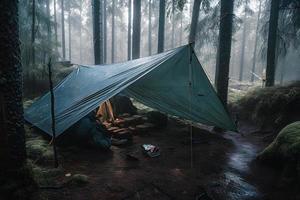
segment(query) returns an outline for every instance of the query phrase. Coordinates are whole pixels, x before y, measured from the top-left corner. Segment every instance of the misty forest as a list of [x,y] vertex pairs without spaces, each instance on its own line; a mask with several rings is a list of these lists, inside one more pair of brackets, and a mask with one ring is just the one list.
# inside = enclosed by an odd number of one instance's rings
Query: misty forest
[[150,199],[165,200],[261,200],[300,200],[300,0],[294,0],[1,0],[0,5],[0,177],[0,200],[92,200],[101,199],[146,200]]

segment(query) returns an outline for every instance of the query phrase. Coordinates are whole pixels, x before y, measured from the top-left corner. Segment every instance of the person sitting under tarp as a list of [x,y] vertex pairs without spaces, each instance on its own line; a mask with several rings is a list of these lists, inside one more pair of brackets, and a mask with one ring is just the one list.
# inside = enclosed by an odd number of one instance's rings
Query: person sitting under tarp
[[64,135],[60,143],[67,144],[73,144],[85,146],[89,146],[99,148],[106,150],[108,150],[111,146],[111,137],[105,126],[100,123],[96,121],[96,113],[93,111],[84,117],[68,129]]

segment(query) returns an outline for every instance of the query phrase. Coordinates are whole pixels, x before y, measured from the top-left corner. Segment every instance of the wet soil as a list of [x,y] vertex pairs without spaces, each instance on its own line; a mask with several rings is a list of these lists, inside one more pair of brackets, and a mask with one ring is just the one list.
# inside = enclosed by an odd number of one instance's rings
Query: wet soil
[[[211,132],[207,127],[193,128],[193,145],[191,146],[190,133],[187,126],[174,120],[170,120],[168,127],[161,130],[153,130],[146,134],[133,137],[132,143],[123,147],[114,147],[108,152],[92,149],[75,149],[69,150],[59,149],[63,158],[61,164],[66,173],[77,174],[86,174],[89,178],[89,183],[83,187],[68,186],[57,189],[41,190],[41,196],[46,199],[76,200],[113,199],[123,199],[130,200],[141,199],[146,200],[193,199],[203,200],[212,199],[219,200],[228,199],[295,199],[295,196],[291,196],[286,188],[278,186],[280,179],[280,172],[267,166],[261,165],[255,161],[256,154],[267,145],[262,140],[262,135],[248,134],[253,131],[253,126],[242,125],[240,133],[227,132],[223,134]],[[142,154],[141,144],[151,144],[156,145],[160,148],[161,156],[154,158],[150,158]]]

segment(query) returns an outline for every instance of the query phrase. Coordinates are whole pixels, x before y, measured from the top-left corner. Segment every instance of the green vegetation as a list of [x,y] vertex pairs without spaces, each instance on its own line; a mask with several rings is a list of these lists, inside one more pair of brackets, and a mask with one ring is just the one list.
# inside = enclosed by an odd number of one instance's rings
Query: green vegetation
[[[71,176],[65,176],[63,168],[59,167],[60,168],[53,168],[53,151],[52,146],[49,141],[45,140],[40,136],[35,135],[34,130],[29,128],[28,126],[25,126],[26,134],[26,148],[28,157],[27,164],[29,170],[38,186],[42,188],[58,188],[63,187],[67,185],[72,186],[82,186],[86,185],[89,181],[88,176],[81,174],[75,174]],[[63,161],[63,158],[59,158],[60,161]]]
[[300,82],[296,82],[286,86],[277,86],[265,88],[258,88],[250,89],[244,96],[240,97],[235,97],[236,100],[231,103],[230,106],[231,110],[239,115],[239,118],[244,119],[249,119],[258,124],[262,126],[275,128],[279,127],[281,128],[290,123],[298,120],[300,110],[298,109],[299,105],[300,95]]
[[29,139],[26,142],[26,146],[28,158],[29,158],[39,163],[48,163],[52,162],[53,158],[53,153],[52,148],[43,138],[39,137],[34,137]]
[[89,180],[88,176],[81,174],[74,174],[71,178],[70,183],[73,185],[77,186],[81,186],[86,185],[89,181]]
[[275,165],[283,165],[284,168],[288,167],[293,169],[289,169],[289,171],[296,172],[298,176],[298,180],[300,181],[300,125],[300,121],[297,121],[283,128],[271,144],[264,149],[258,156],[258,159],[261,161],[271,163]]
[[263,160],[271,160],[278,159],[283,160],[292,159],[296,159],[300,158],[300,121],[297,121],[283,128],[271,144],[267,147],[265,149],[263,152],[259,154],[259,158]]

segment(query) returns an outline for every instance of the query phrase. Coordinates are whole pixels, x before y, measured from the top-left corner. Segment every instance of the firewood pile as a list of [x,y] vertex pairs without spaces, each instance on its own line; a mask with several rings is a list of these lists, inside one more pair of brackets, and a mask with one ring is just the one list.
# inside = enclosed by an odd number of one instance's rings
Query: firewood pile
[[127,113],[121,115],[116,119],[112,122],[108,123],[110,122],[103,123],[111,134],[113,139],[122,140],[122,139],[131,140],[134,134],[135,135],[144,135],[148,133],[155,128],[155,125],[149,122],[147,117],[142,115],[131,115]]

